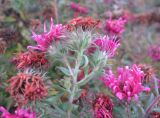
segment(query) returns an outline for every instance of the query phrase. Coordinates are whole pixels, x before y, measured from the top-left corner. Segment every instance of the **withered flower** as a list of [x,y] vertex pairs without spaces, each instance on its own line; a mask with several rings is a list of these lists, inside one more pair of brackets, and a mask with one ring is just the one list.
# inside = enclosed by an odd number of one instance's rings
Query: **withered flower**
[[113,104],[111,100],[106,96],[102,94],[100,94],[96,96],[96,98],[93,103],[93,106],[95,118],[113,118],[112,113],[113,108]]
[[45,96],[46,98],[48,91],[47,93],[47,88],[46,88],[44,83],[43,81],[43,77],[37,74],[23,73],[18,73],[17,75],[12,77],[8,80],[9,86],[6,90],[10,93],[11,97],[12,97],[17,101],[19,105],[23,105],[33,101],[42,100]]
[[149,118],[160,118],[160,112],[159,112],[154,111],[150,113]]
[[31,26],[33,30],[39,29],[42,24],[40,20],[38,19],[31,19],[30,22],[30,26]]
[[47,67],[48,65],[48,60],[46,58],[44,53],[43,52],[39,52],[31,50],[23,53],[19,53],[16,57],[13,58],[13,63],[15,63],[17,69],[25,69],[31,67],[39,68],[42,67]]
[[95,28],[100,22],[100,20],[96,20],[91,17],[79,17],[72,19],[67,26],[67,29],[70,31],[74,31],[72,30],[76,29],[80,27],[84,30],[89,30]]
[[145,83],[147,83],[151,81],[153,74],[154,76],[155,71],[152,66],[144,64],[140,64],[139,66],[144,73],[144,79],[143,79]]
[[44,9],[42,13],[42,15],[46,21],[48,19],[49,21],[50,18],[57,19],[58,15],[57,13],[57,9],[55,4],[48,6],[45,8]]
[[7,47],[7,45],[5,41],[1,40],[0,41],[0,54],[3,54],[5,51]]
[[20,36],[19,37],[20,34],[18,32],[8,28],[4,28],[0,29],[0,39],[1,39],[7,43],[8,44],[9,44],[14,41],[15,42],[17,42],[19,40]]

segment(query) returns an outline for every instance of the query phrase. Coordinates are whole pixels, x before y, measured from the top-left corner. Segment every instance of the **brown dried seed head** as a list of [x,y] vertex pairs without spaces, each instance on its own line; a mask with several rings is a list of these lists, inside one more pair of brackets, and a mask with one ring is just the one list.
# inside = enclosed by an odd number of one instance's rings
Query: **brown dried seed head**
[[15,42],[17,42],[19,39],[19,33],[11,29],[7,28],[2,28],[4,29],[0,29],[0,38],[8,44],[9,44],[14,41]]
[[3,54],[5,51],[7,47],[7,45],[5,41],[1,40],[0,41],[0,54]]

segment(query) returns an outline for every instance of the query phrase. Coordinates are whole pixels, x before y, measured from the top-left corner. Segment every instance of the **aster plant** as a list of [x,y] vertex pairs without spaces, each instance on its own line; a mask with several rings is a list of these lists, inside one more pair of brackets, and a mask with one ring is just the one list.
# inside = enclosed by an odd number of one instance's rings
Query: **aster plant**
[[55,67],[63,73],[63,78],[62,80],[64,84],[64,88],[66,89],[67,93],[67,101],[68,99],[67,105],[68,103],[67,116],[68,118],[75,117],[71,114],[74,112],[76,104],[74,104],[74,100],[78,98],[79,95],[80,97],[81,90],[83,87],[85,85],[91,80],[97,76],[103,73],[103,69],[107,67],[107,60],[112,57],[113,57],[119,45],[118,38],[116,41],[116,35],[113,39],[113,37],[103,36],[99,33],[95,31],[98,28],[99,20],[96,20],[90,17],[82,18],[84,17],[80,17],[73,19],[65,26],[66,30],[66,31],[63,38],[58,42],[56,41],[52,44],[48,50],[49,54],[56,63],[61,63],[59,67]]
[[[38,117],[49,118],[53,117],[58,118],[66,117],[69,118],[85,117],[106,118],[112,118],[115,116],[113,113],[115,105],[114,102],[120,101],[119,104],[125,104],[127,115],[130,118],[130,107],[133,102],[138,102],[143,92],[150,93],[150,88],[143,84],[145,74],[139,66],[133,65],[131,69],[129,66],[118,68],[117,76],[115,76],[111,69],[109,62],[111,60],[118,54],[117,49],[119,48],[126,21],[122,19],[114,20],[108,20],[105,27],[107,31],[105,35],[101,33],[105,30],[99,28],[100,21],[90,17],[79,17],[73,19],[66,24],[54,24],[52,18],[51,20],[49,32],[46,24],[44,24],[44,33],[38,34],[33,31],[32,39],[36,42],[36,45],[31,45],[27,47],[27,51],[19,53],[12,59],[12,61],[18,71],[17,74],[9,78],[7,82],[8,86],[6,90],[14,100],[16,108],[14,115],[10,113],[2,107],[0,107],[0,111],[2,112],[2,117],[7,118],[34,118]],[[107,91],[111,91],[110,96],[101,92],[95,90],[91,96],[87,97],[90,90],[89,84],[93,83],[95,87],[101,81],[103,82]],[[148,111],[151,112],[151,108],[156,104],[159,98],[158,94],[157,92],[157,97],[148,108]],[[148,114],[143,113],[144,117],[148,116]],[[72,2],[73,9],[75,5]],[[82,9],[80,6],[78,9]],[[89,108],[86,108],[87,104]],[[89,116],[85,115],[89,113]],[[143,111],[141,105],[140,107]],[[86,109],[88,113],[85,112]]]

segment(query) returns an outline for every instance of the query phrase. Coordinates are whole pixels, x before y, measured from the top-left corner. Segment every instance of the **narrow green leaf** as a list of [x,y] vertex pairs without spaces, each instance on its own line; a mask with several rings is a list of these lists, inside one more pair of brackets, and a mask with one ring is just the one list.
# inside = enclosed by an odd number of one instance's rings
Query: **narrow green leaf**
[[68,69],[63,67],[57,67],[62,73],[63,71],[63,75],[64,74],[67,76],[71,76],[71,75]]
[[154,96],[152,92],[151,94],[147,101],[146,107],[149,108],[147,107],[151,104],[155,97]]

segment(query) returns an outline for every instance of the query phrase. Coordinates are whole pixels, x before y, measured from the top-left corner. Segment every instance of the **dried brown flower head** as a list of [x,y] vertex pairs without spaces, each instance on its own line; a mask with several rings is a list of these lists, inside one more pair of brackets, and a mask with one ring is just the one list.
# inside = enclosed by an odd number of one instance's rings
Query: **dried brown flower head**
[[0,41],[0,54],[3,54],[5,51],[7,47],[7,45],[5,41],[1,40]]
[[0,38],[8,44],[9,44],[14,41],[15,42],[17,42],[18,41],[20,37],[19,38],[19,33],[11,29],[7,28],[2,28],[4,29],[0,29]]
[[113,104],[111,100],[106,96],[102,94],[98,94],[100,95],[97,95],[95,100],[93,102],[93,107],[95,118],[113,118],[112,113],[113,108]]
[[100,20],[96,20],[91,17],[79,17],[72,19],[67,26],[67,28],[70,32],[71,31],[80,27],[84,30],[92,29],[96,27],[100,22]]
[[42,17],[43,16],[46,21],[47,19],[50,20],[50,18],[56,19],[57,17],[57,9],[55,5],[54,4],[49,6],[48,6],[45,8],[44,9],[42,13]]
[[39,19],[31,19],[30,21],[30,25],[34,31],[35,30],[41,28],[42,23],[41,22]]
[[145,24],[158,23],[160,23],[160,7],[156,7],[156,8],[149,10],[143,13],[136,14],[135,17],[135,23],[140,23],[143,24],[141,23]]
[[152,66],[144,64],[140,64],[139,66],[144,73],[144,82],[146,83],[150,82],[150,79],[151,81],[153,74],[154,76],[155,71]]
[[15,57],[13,59],[13,64],[14,62],[16,66],[17,68],[18,69],[23,69],[31,67],[39,68],[43,67],[47,67],[48,65],[48,60],[46,58],[44,53],[30,50],[31,51],[23,52],[25,53],[20,53]]
[[152,113],[151,111],[149,118],[160,118],[160,112],[153,111]]
[[19,105],[23,105],[33,101],[42,100],[46,95],[47,97],[47,88],[46,88],[44,83],[43,80],[42,76],[34,74],[22,73],[18,73],[17,75],[12,77],[8,80],[9,86],[6,90],[10,93],[11,97],[12,97],[17,101]]

